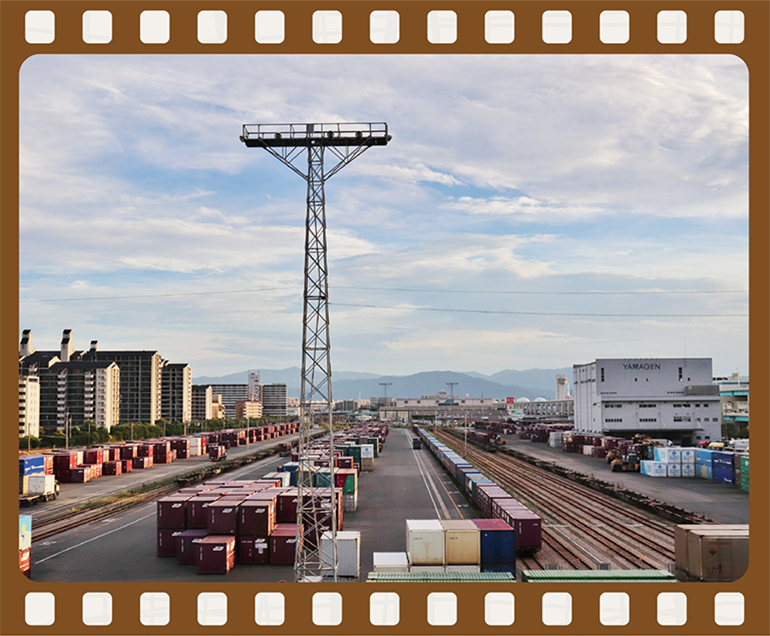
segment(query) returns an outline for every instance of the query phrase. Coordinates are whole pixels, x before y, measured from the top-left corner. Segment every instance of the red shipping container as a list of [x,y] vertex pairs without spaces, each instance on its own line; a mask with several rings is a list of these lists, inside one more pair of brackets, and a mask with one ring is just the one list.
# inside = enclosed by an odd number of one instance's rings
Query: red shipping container
[[177,529],[159,528],[157,531],[157,557],[176,557],[177,555],[178,538],[184,531],[184,529]]
[[152,457],[154,453],[153,446],[146,444],[141,445],[137,446],[137,451],[136,456],[141,457]]
[[159,464],[167,464],[172,462],[171,456],[166,454],[167,453],[160,452],[156,450],[153,456],[153,462]]
[[238,563],[252,565],[268,565],[270,562],[270,545],[268,537],[246,536],[240,536],[238,539]]
[[207,523],[207,528],[210,535],[236,535],[237,531],[239,502],[225,501],[220,500],[209,504],[207,511],[208,518]]
[[133,468],[133,460],[129,460],[125,459],[126,460],[120,460],[120,461],[122,468],[122,473],[125,473],[132,472]]
[[44,459],[44,470],[45,474],[54,474],[54,456],[51,452],[43,455]]
[[168,496],[157,501],[157,528],[164,528],[187,529],[187,503],[191,498],[188,496]]
[[144,469],[149,467],[149,458],[145,457],[138,456],[133,458],[132,463],[132,467],[137,470]]
[[297,528],[295,524],[278,524],[269,538],[270,548],[270,565],[293,565],[295,560],[296,542]]
[[72,483],[71,472],[69,469],[57,469],[54,474],[58,483]]
[[239,514],[238,533],[242,535],[249,535],[259,537],[268,537],[275,528],[276,520],[276,508],[274,500],[246,500],[239,507]]
[[62,469],[69,470],[77,467],[77,453],[70,453],[58,454],[54,456],[54,465],[55,469],[61,468]]
[[191,529],[207,529],[208,525],[208,513],[207,509],[209,504],[215,501],[218,501],[219,497],[215,495],[200,495],[194,497],[188,501],[187,520],[187,527]]
[[86,472],[86,467],[79,466],[74,468],[69,471],[70,481],[72,483],[87,483],[90,479],[90,471]]
[[232,536],[207,536],[199,541],[196,545],[196,562],[198,574],[226,574],[235,566],[235,547],[236,539]]
[[182,532],[176,537],[177,541],[176,552],[178,564],[191,565],[196,565],[196,547],[198,542],[207,536],[207,531],[204,529],[189,529]]
[[93,479],[102,476],[103,472],[103,464],[99,463],[100,464],[96,464],[90,465],[91,469],[91,478]]
[[178,449],[174,451],[176,454],[176,458],[179,459],[185,459],[189,458],[189,450],[187,449]]
[[93,465],[103,463],[104,460],[103,455],[103,451],[99,449],[87,449],[84,454],[84,463]]
[[297,516],[297,508],[298,494],[296,488],[279,494],[277,500],[276,517],[278,525],[279,524],[296,522]]
[[120,450],[120,455],[121,459],[126,460],[131,460],[137,456],[138,450],[138,445],[125,445]]
[[118,475],[122,474],[122,463],[119,461],[110,461],[103,464],[102,475]]
[[28,549],[19,552],[19,563],[20,569],[25,576],[30,577],[31,560],[30,556],[31,552],[31,548],[26,548]]

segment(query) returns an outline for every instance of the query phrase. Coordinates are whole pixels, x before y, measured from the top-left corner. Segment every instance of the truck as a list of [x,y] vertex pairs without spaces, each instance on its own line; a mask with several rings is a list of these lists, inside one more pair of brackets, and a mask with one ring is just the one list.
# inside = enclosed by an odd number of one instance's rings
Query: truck
[[38,474],[26,476],[20,478],[20,485],[19,506],[26,506],[34,505],[40,502],[55,500],[59,494],[59,484],[54,475]]
[[292,446],[290,442],[282,442],[278,444],[278,456],[291,456],[291,450]]

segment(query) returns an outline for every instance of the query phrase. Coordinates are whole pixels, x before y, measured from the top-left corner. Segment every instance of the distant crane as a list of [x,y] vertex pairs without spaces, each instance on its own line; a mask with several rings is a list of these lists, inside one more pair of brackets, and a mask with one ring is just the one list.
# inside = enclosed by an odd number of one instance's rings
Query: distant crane
[[[313,582],[331,578],[337,581],[337,554],[336,539],[333,413],[329,327],[325,198],[324,182],[372,146],[386,146],[391,139],[386,123],[304,123],[300,124],[244,124],[240,140],[248,147],[264,148],[307,182],[302,356],[299,448],[296,557],[294,566],[296,582]],[[313,474],[306,458],[306,450],[311,440],[312,424],[312,401],[326,404],[329,436],[328,457],[331,474],[331,488],[325,490],[313,487]],[[328,529],[331,533],[331,554],[321,554],[321,536]],[[332,168],[325,171],[325,154],[327,150],[332,159]],[[307,168],[300,165],[306,149],[307,155]]]

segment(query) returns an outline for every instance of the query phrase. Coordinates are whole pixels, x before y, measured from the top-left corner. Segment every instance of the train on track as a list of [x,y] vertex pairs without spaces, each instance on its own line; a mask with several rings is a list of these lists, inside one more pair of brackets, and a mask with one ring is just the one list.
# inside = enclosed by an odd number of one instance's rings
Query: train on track
[[533,554],[542,548],[542,518],[527,507],[482,473],[449,447],[444,444],[430,433],[420,428],[416,428],[417,434],[436,457],[454,480],[487,518],[500,519],[509,524],[516,532],[516,548],[518,553]]

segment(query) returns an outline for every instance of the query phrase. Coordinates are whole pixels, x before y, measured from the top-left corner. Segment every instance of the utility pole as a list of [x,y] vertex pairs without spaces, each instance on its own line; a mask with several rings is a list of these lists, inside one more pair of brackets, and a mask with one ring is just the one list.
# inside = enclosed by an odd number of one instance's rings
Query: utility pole
[[69,410],[65,411],[65,449],[68,450],[69,444],[69,423],[70,419]]
[[[341,124],[302,123],[298,124],[244,124],[240,140],[248,147],[263,148],[307,182],[302,356],[300,412],[299,461],[297,476],[297,546],[294,569],[296,581],[309,582],[330,578],[337,581],[336,519],[333,417],[330,352],[325,194],[325,182],[370,147],[387,145],[391,138],[386,123],[347,123]],[[312,485],[312,475],[306,452],[312,438],[312,405],[314,401],[326,404],[329,436],[328,455],[332,486],[326,496]],[[332,554],[325,557],[321,553],[320,538],[324,531],[331,529]],[[330,158],[330,169],[325,169],[325,155]],[[302,165],[306,150],[306,167]]]

